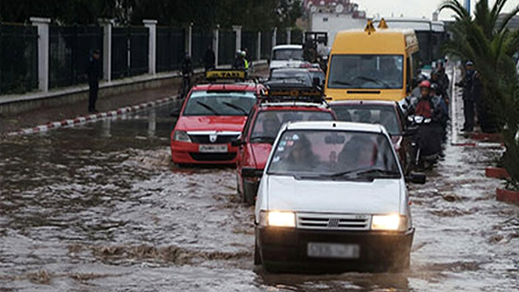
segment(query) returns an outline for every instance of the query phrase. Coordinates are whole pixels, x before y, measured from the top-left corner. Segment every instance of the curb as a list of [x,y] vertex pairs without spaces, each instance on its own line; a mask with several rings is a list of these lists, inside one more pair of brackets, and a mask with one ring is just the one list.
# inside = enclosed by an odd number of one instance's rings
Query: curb
[[34,126],[36,127],[22,129],[17,131],[8,133],[7,136],[17,136],[38,133],[46,132],[50,130],[82,124],[89,122],[95,121],[118,116],[122,115],[126,113],[135,112],[160,105],[177,99],[175,98],[177,97],[169,96],[158,100],[142,103],[137,105],[124,107],[113,110],[106,112],[99,113],[80,116],[72,119],[66,119],[59,121],[50,122],[46,124],[42,125]]
[[506,169],[499,167],[486,167],[485,172],[485,176],[490,178],[505,179],[510,179],[510,176]]
[[452,146],[467,147],[479,148],[496,149],[502,149],[505,147],[504,143],[483,142],[482,142],[467,142],[463,143],[451,143]]
[[514,191],[505,189],[497,188],[496,191],[496,199],[499,201],[505,202],[517,205],[519,205],[519,191]]

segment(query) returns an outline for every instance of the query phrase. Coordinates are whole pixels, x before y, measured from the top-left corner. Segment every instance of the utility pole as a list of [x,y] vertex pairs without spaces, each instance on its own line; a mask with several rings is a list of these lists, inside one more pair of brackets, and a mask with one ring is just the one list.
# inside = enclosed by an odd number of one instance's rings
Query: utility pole
[[469,14],[470,16],[471,10],[471,1],[469,0],[465,0],[464,6],[465,8]]

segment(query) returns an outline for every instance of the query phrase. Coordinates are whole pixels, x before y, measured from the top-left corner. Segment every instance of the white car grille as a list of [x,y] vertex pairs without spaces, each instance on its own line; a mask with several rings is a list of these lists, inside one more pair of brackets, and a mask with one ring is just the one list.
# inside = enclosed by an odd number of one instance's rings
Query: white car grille
[[370,229],[371,222],[371,216],[367,215],[347,214],[328,214],[306,213],[297,213],[297,227],[301,229],[305,229],[334,230],[342,230],[361,231]]

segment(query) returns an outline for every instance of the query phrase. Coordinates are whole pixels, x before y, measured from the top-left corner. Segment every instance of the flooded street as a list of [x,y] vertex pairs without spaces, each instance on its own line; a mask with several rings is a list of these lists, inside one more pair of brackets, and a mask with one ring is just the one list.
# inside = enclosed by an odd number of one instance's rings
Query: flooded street
[[410,185],[411,208],[416,229],[410,271],[403,273],[349,273],[334,275],[270,275],[253,265],[254,230],[253,209],[244,206],[237,195],[234,168],[178,168],[170,162],[169,135],[174,125],[169,113],[171,104],[147,111],[36,135],[14,137],[0,143],[0,291],[517,291],[519,287],[519,208],[495,200],[495,189],[501,181],[484,178],[484,168],[499,159],[500,150],[457,147],[446,143],[445,156],[435,169],[428,173],[427,185]]

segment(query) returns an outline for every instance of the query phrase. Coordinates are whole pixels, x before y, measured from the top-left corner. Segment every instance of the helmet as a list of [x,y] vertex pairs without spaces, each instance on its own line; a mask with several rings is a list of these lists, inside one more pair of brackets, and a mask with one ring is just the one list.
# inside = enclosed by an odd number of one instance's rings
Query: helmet
[[421,74],[418,75],[417,79],[417,83],[419,84],[424,81],[428,79],[427,76],[421,73]]
[[431,87],[431,83],[429,81],[425,80],[426,81],[422,81],[419,86],[421,88],[426,88],[430,89]]
[[430,87],[431,91],[433,91],[437,92],[439,88],[439,87],[436,83],[432,83]]

